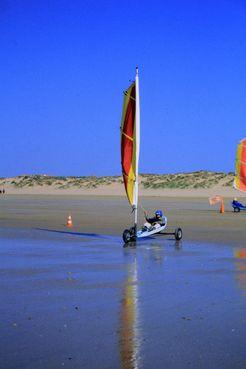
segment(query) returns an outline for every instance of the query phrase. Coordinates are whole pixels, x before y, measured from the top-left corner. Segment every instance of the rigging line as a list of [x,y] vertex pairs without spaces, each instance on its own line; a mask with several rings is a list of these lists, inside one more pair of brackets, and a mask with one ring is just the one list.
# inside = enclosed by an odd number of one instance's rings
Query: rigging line
[[123,91],[124,95],[128,97],[134,101],[136,101],[136,99],[130,95],[130,94],[125,91],[124,92]]
[[139,205],[144,212],[145,213],[147,213],[147,211],[140,203]]
[[129,181],[136,182],[136,178],[133,179],[128,176],[128,175],[123,172],[122,171],[122,175],[126,177]]
[[133,138],[129,136],[121,130],[122,131],[122,135],[123,135],[130,140],[133,141]]

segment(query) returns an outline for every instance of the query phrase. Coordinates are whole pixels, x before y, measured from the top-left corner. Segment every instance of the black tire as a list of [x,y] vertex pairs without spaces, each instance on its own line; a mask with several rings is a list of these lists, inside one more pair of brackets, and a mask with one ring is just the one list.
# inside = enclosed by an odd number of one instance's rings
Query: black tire
[[239,207],[235,207],[234,210],[234,212],[240,212],[240,208]]
[[130,232],[131,231],[127,229],[125,230],[124,231],[122,237],[123,237],[123,241],[126,243],[130,242],[132,237]]
[[180,228],[176,228],[175,231],[174,236],[175,234],[175,239],[178,241],[182,239],[182,229]]
[[129,231],[130,231],[131,237],[131,241],[134,242],[136,241],[135,227],[131,227]]

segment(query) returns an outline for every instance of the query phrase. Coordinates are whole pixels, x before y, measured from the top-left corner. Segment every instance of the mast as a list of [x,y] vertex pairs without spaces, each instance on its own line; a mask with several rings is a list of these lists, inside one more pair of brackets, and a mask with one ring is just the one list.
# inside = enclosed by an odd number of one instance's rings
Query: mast
[[135,79],[124,93],[124,98],[121,125],[121,161],[123,180],[128,200],[134,213],[134,232],[135,238],[137,233],[138,211],[138,175],[139,159],[140,137],[140,119],[139,84],[138,68],[136,68],[136,74]]
[[136,163],[136,171],[135,175],[136,177],[134,185],[134,220],[135,236],[137,232],[138,212],[138,184],[139,164],[140,140],[140,107],[139,86],[139,80],[138,67],[136,67],[136,75],[135,79],[136,89],[136,105],[135,126],[135,138],[136,138],[135,142],[136,148],[135,146],[135,151],[136,159],[135,157]]

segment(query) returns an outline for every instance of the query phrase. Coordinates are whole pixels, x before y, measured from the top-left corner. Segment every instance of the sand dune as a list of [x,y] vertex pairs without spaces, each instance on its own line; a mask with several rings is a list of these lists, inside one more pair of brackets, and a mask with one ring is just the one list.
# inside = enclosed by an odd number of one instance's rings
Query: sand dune
[[[97,177],[93,176],[87,177],[68,177],[44,175],[23,175],[15,177],[0,179],[0,189],[4,188],[7,194],[39,194],[83,195],[110,196],[115,195],[120,196],[124,196],[124,188],[121,176],[111,176]],[[240,196],[239,192],[234,190],[232,186],[233,180],[233,173],[214,172],[204,171],[196,171],[198,172],[159,175],[155,174],[142,174],[140,177],[140,196],[175,196],[188,197],[207,197],[216,194],[221,194],[222,196],[229,197]]]

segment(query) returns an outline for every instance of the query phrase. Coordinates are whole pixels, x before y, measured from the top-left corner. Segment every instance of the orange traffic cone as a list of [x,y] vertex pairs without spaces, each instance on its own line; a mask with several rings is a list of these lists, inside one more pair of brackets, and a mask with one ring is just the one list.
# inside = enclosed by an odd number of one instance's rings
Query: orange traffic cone
[[223,214],[225,212],[224,203],[222,200],[220,208],[220,213]]
[[71,215],[68,215],[67,220],[67,227],[73,227],[72,219]]

